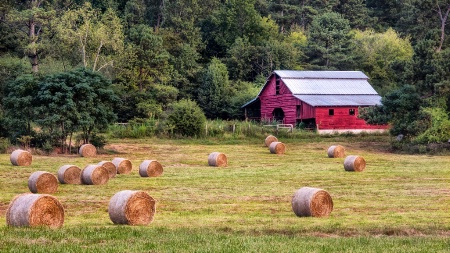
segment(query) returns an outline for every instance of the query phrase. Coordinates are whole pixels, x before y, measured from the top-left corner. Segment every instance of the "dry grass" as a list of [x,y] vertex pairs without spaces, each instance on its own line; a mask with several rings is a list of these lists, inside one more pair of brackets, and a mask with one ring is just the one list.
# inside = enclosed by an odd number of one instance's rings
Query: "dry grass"
[[[286,153],[282,156],[275,156],[269,153],[263,143],[259,140],[234,144],[209,143],[208,145],[174,140],[126,140],[114,141],[104,148],[116,151],[115,155],[101,154],[91,158],[75,156],[54,157],[35,156],[32,168],[11,166],[8,155],[0,155],[0,223],[4,224],[6,208],[13,196],[27,191],[27,180],[31,172],[38,169],[56,173],[61,165],[72,164],[82,167],[89,164],[112,160],[116,156],[127,157],[134,166],[130,174],[119,174],[104,185],[60,185],[56,195],[66,210],[65,227],[93,226],[98,227],[113,227],[107,211],[110,198],[119,190],[141,190],[149,193],[156,201],[157,212],[150,227],[169,229],[209,229],[231,233],[240,233],[250,235],[275,234],[332,237],[393,235],[406,236],[440,236],[449,237],[450,223],[449,209],[450,197],[450,156],[425,156],[398,155],[387,152],[387,141],[381,139],[338,141],[347,148],[345,153],[362,155],[368,164],[362,173],[347,173],[343,167],[344,158],[327,158],[327,148],[338,140],[332,138],[311,142],[303,140],[282,140],[286,146]],[[291,202],[294,191],[305,186],[321,188],[330,193],[334,203],[333,212],[326,218],[299,218],[292,212]],[[137,167],[146,159],[158,160],[164,168],[164,175],[156,178],[140,178]],[[208,155],[217,149],[226,154],[229,160],[227,168],[209,167],[207,161]]]

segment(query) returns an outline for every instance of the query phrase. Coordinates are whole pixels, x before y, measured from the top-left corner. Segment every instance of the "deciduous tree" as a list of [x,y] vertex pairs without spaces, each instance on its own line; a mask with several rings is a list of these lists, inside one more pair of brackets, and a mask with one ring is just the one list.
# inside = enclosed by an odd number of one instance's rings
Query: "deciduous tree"
[[57,38],[59,39],[59,43],[64,43],[63,54],[65,56],[71,55],[75,48],[78,53],[78,58],[72,60],[79,63],[86,68],[90,68],[94,71],[99,71],[109,66],[113,66],[114,60],[113,55],[123,50],[123,40],[124,38],[121,21],[112,9],[107,9],[103,14],[98,10],[92,8],[91,3],[87,2],[80,8],[66,11],[62,17],[56,21]]

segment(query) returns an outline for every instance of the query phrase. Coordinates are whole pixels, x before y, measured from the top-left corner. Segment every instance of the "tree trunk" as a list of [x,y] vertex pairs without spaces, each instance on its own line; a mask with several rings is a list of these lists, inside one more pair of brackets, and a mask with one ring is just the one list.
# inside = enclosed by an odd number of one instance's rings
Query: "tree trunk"
[[65,154],[66,153],[65,150],[65,145],[64,147],[65,140],[64,135],[65,137],[65,131],[64,122],[62,122],[61,125],[61,131],[62,129],[61,136],[61,152]]
[[72,139],[72,137],[73,133],[70,133],[69,142],[69,154],[71,154]]
[[100,41],[100,44],[97,50],[97,51],[93,67],[93,71],[96,71],[96,68],[100,53],[103,45],[103,41]]
[[32,71],[35,73],[39,72],[38,71],[38,58],[36,46],[36,38],[37,38],[35,34],[36,24],[34,20],[35,19],[31,19],[28,24],[29,28],[29,36],[30,48],[27,54],[29,58],[30,62],[32,66]]
[[142,79],[143,73],[143,69],[141,66],[139,69],[138,81],[139,85],[139,91],[142,92],[143,88],[143,77]]
[[442,49],[443,44],[445,39],[445,28],[448,17],[450,10],[450,5],[447,5],[447,9],[445,14],[443,15],[440,7],[439,4],[437,4],[438,10],[437,10],[441,23],[440,31],[441,33],[439,46],[436,50],[436,52],[440,52]]

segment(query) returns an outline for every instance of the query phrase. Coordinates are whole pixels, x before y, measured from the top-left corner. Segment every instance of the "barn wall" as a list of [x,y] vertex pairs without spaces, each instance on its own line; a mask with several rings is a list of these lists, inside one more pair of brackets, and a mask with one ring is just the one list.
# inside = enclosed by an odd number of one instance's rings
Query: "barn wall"
[[[386,125],[373,125],[367,124],[364,120],[357,117],[358,113],[358,107],[316,107],[316,122],[318,129],[337,129],[335,130],[344,129],[386,129],[389,127]],[[355,109],[355,115],[349,115],[349,109]],[[334,115],[329,115],[329,109],[334,109]]]
[[276,96],[276,79],[275,75],[272,75],[266,84],[260,95],[261,107],[261,120],[271,121],[273,120],[272,113],[275,108],[281,108],[284,112],[284,124],[296,124],[296,105],[302,103],[297,99],[296,99],[285,85],[281,82],[280,89],[280,94]]
[[306,103],[301,102],[301,114],[299,119],[308,119],[315,118],[315,108]]

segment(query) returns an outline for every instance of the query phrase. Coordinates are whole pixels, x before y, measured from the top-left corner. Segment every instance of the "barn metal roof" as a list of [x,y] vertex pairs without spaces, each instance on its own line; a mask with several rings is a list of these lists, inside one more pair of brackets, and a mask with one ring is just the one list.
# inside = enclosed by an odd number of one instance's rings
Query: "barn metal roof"
[[378,94],[368,82],[364,79],[287,79],[281,78],[291,92],[294,94],[330,94],[328,95],[334,94],[338,95],[340,94],[344,95],[357,94],[376,95]]
[[306,79],[310,78],[317,79],[369,79],[363,72],[359,71],[304,71],[284,70],[276,70],[273,72],[283,79],[288,78],[293,78]]
[[293,95],[297,98],[312,106],[366,106],[381,105],[381,97],[378,95]]
[[[368,81],[369,78],[361,71],[305,71],[283,70],[276,70],[271,76],[274,74],[281,78],[284,83],[295,97],[313,106],[364,106],[377,105],[381,104],[381,98]],[[256,98],[241,106],[244,107],[254,102],[261,94],[265,87],[264,85]]]
[[241,106],[241,108],[243,108],[259,100],[259,97],[257,97],[253,99]]

